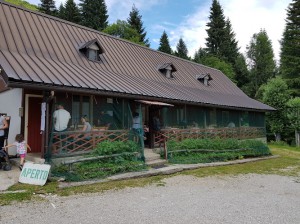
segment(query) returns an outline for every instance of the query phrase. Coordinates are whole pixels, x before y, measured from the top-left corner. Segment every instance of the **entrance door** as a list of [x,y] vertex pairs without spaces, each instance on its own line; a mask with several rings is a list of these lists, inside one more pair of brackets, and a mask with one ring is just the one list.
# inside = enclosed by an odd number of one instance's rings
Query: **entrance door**
[[27,142],[31,148],[31,151],[28,150],[29,153],[40,153],[42,149],[42,135],[40,134],[41,116],[41,109],[42,97],[36,96],[28,96],[27,111],[27,138]]

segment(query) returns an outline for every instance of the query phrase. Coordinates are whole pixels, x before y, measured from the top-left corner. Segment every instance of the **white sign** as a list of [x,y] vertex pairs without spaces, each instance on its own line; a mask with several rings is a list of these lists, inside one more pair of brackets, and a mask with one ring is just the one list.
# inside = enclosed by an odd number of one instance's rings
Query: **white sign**
[[46,183],[50,169],[51,166],[47,164],[38,164],[26,162],[23,167],[22,171],[20,174],[19,178],[19,182],[22,183],[37,185],[43,186]]

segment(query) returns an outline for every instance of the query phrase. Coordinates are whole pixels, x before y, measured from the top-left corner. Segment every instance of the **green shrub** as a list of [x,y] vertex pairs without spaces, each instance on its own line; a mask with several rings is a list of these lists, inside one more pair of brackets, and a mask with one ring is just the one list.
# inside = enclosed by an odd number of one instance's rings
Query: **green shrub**
[[145,169],[146,167],[144,163],[136,157],[138,156],[131,153],[140,151],[140,149],[136,142],[130,141],[125,142],[117,141],[113,142],[109,141],[104,141],[99,143],[90,156],[101,156],[106,155],[121,154],[118,156],[111,157],[85,162],[81,162],[73,164],[72,168],[70,173],[69,167],[65,165],[61,165],[54,168],[51,172],[53,176],[62,176],[66,178],[66,181],[79,181],[92,179],[97,178],[104,178],[111,175],[119,173],[136,171]]
[[140,150],[138,145],[136,142],[132,141],[128,141],[124,142],[120,141],[116,141],[112,142],[107,140],[98,144],[93,153],[95,155],[107,155],[118,154],[128,152],[137,152]]
[[[225,161],[244,158],[270,155],[270,151],[267,145],[261,141],[255,140],[248,140],[226,139],[186,139],[180,142],[172,140],[167,143],[169,159],[169,162],[176,163],[204,163],[220,161]],[[192,151],[200,149],[198,152]]]

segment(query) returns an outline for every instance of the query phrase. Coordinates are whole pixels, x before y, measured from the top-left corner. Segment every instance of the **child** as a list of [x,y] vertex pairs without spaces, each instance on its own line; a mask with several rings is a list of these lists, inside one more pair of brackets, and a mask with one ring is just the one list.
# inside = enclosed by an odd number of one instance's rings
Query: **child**
[[31,149],[29,145],[24,141],[24,138],[22,134],[17,134],[15,138],[16,142],[15,142],[4,147],[7,152],[8,147],[15,146],[17,147],[17,153],[19,154],[20,158],[20,167],[19,165],[20,170],[22,170],[24,163],[27,151],[27,147],[31,152]]

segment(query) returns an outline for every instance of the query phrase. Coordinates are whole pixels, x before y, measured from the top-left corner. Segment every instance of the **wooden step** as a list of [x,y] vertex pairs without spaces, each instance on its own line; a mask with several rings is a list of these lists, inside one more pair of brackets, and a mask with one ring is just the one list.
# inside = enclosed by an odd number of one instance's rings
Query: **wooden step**
[[167,164],[167,160],[157,159],[158,160],[146,161],[146,165],[150,166],[151,167],[162,166],[166,164]]

